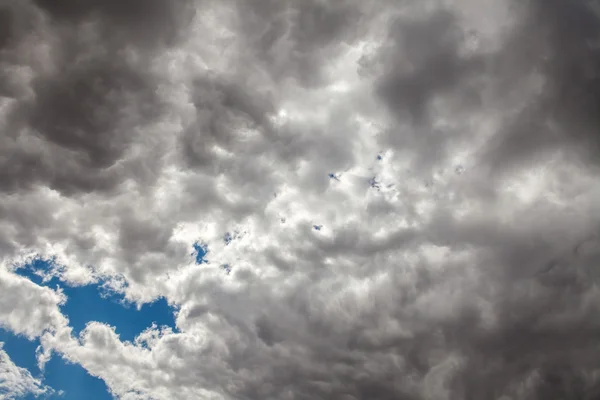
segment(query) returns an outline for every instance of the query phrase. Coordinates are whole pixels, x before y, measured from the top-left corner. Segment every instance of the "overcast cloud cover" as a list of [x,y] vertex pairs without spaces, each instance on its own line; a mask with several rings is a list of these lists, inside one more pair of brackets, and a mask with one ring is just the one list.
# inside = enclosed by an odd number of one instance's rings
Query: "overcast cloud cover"
[[[104,380],[114,395],[120,399],[362,400],[597,399],[600,393],[600,3],[577,0],[0,0],[0,326],[39,341],[38,362],[60,355]],[[37,285],[14,271],[33,257],[56,258],[49,273],[72,286],[100,281],[139,305],[162,296],[177,309],[176,328],[149,327],[133,342],[121,341],[111,326],[93,321],[77,337],[59,308],[67,299],[59,289]],[[17,366],[0,350],[0,393],[41,393],[53,390]],[[206,263],[196,264],[192,254],[194,242],[206,247]]]

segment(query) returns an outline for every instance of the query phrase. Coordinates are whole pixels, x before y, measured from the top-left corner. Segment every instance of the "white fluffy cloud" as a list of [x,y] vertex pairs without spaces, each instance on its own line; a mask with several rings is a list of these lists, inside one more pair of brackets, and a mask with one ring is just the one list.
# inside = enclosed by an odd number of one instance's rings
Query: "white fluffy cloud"
[[0,342],[0,399],[5,400],[14,400],[29,395],[39,396],[45,394],[52,393],[52,389],[43,385],[40,380],[33,377],[30,372],[15,365],[3,349],[3,342]]
[[[598,277],[600,204],[598,115],[599,23],[585,1],[479,1],[231,0],[29,1],[3,3],[0,12],[0,111],[0,250],[4,268],[0,270],[0,325],[42,340],[47,356],[52,349],[105,380],[115,395],[125,399],[529,399],[594,397],[598,392]],[[33,254],[56,257],[63,280],[78,284],[106,278],[130,300],[143,303],[162,295],[178,307],[177,331],[150,328],[134,344],[121,342],[110,326],[92,322],[78,338],[72,336],[66,318],[59,313],[61,294],[14,276],[11,265]],[[196,265],[190,254],[194,242],[206,244],[208,264]]]
[[56,331],[67,325],[67,320],[61,313],[59,306],[66,300],[61,293],[49,288],[39,286],[26,279],[16,275],[6,270],[0,269],[0,327],[10,330],[15,333],[24,335],[31,339],[38,337],[46,331]]

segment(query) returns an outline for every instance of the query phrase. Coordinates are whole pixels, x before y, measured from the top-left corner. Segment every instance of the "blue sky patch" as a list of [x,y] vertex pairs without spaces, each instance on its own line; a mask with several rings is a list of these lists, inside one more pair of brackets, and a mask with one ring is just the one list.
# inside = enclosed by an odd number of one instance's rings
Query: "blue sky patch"
[[[83,399],[90,400],[112,400],[113,396],[109,392],[107,387],[103,380],[89,374],[82,366],[68,362],[59,355],[54,354],[45,366],[44,379],[44,383],[54,389],[57,394],[47,397],[48,399],[79,400]],[[61,390],[65,392],[62,396],[57,393]]]
[[[44,385],[51,387],[56,392],[52,394],[36,397],[31,394],[21,398],[21,400],[39,399],[58,400],[73,400],[88,399],[95,400],[114,399],[101,379],[92,376],[82,367],[75,364],[67,363],[60,355],[54,354],[46,364],[43,372],[37,367],[36,352],[40,340],[29,341],[26,337],[14,334],[6,330],[0,328],[0,342],[4,342],[3,349],[17,366],[28,370],[34,377],[42,380]],[[61,389],[65,393],[60,393]]]
[[85,327],[88,322],[95,321],[105,323],[115,327],[116,332],[122,341],[133,341],[136,336],[154,323],[159,326],[166,325],[176,330],[175,323],[174,308],[168,305],[167,301],[163,298],[158,299],[152,303],[142,305],[139,311],[134,304],[125,303],[121,295],[107,290],[102,282],[88,285],[75,287],[66,285],[55,276],[45,283],[40,275],[46,270],[52,269],[53,265],[51,261],[38,260],[14,271],[20,275],[26,277],[35,283],[53,288],[60,286],[67,297],[66,305],[61,306],[61,310],[69,319],[75,335],[79,334]]
[[228,275],[231,273],[232,269],[230,265],[228,264],[222,264],[220,268],[224,270]]
[[194,251],[191,255],[195,257],[195,260],[196,264],[201,264],[208,263],[208,262],[205,258],[208,252],[208,249],[206,244],[198,242],[197,242],[193,244],[193,246]]
[[38,285],[46,285],[52,281],[57,282],[59,281],[55,278],[60,272],[60,267],[55,263],[55,259],[53,258],[44,259],[40,257],[36,257],[29,263],[24,265],[16,270],[15,271],[17,274],[27,278]]
[[242,232],[237,231],[239,230],[234,230],[233,233],[229,232],[226,232],[223,237],[223,238],[225,245],[229,245],[233,240],[238,239],[242,237],[247,233],[246,231]]
[[37,365],[36,350],[40,343],[38,339],[31,341],[22,335],[16,335],[7,330],[0,328],[0,342],[4,342],[3,350],[7,353],[16,366],[27,369],[35,378],[39,375],[40,371]]
[[154,323],[159,326],[166,325],[176,330],[174,312],[165,299],[161,298],[149,304],[144,304],[139,311],[134,304],[124,303],[121,296],[113,294],[102,294],[103,290],[98,284],[79,287],[64,287],[64,292],[67,297],[67,302],[62,308],[63,313],[67,315],[74,332],[78,335],[90,321],[98,321],[115,327],[122,341],[133,341],[136,336]]
[[[31,280],[36,284],[53,288],[61,287],[68,300],[61,308],[62,313],[68,317],[74,334],[78,335],[89,322],[96,321],[112,325],[122,341],[133,341],[136,336],[154,323],[159,326],[167,325],[176,331],[174,310],[163,297],[151,303],[142,305],[140,310],[133,304],[125,303],[122,295],[109,291],[102,282],[77,287],[69,286],[59,278],[60,270],[52,259],[36,258],[28,264],[16,269],[16,273]],[[41,377],[44,383],[54,389],[57,393],[45,398],[70,400],[89,399],[113,399],[102,379],[91,376],[81,365],[71,364],[55,353],[46,365],[43,375],[37,366],[36,353],[39,340],[31,341],[24,337],[15,335],[5,330],[0,329],[0,341],[4,342],[4,349],[17,366],[28,369],[33,376]],[[205,246],[198,244],[194,246],[197,261],[203,262],[207,251]],[[58,394],[60,390],[65,391],[63,395]]]
[[372,177],[369,181],[369,183],[370,187],[375,188],[378,190],[380,189],[380,183],[377,181],[376,177]]

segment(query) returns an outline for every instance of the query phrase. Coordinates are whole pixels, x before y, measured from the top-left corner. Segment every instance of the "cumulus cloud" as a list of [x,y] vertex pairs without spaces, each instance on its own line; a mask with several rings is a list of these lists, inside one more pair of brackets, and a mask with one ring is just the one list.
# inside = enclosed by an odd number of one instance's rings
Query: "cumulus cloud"
[[65,299],[61,292],[39,286],[28,280],[5,270],[0,270],[0,327],[7,329],[18,334],[22,334],[32,339],[41,335],[46,331],[54,331],[67,325],[67,320],[61,313],[59,307]]
[[0,342],[0,399],[7,400],[12,400],[32,395],[36,397],[46,394],[54,393],[52,389],[42,384],[40,380],[33,377],[30,372],[15,365],[3,349],[4,343]]
[[[29,1],[0,3],[0,207],[0,303],[0,325],[41,340],[46,358],[54,351],[106,381],[113,394],[125,399],[496,399],[595,398],[600,391],[598,355],[600,183],[598,179],[598,90],[600,22],[594,1],[439,0],[409,1],[308,0]],[[111,327],[93,322],[76,338],[59,310],[62,294],[15,276],[13,267],[37,254],[56,257],[60,279],[77,285],[101,279],[132,302],[145,303],[162,295],[177,308],[177,330],[151,327],[133,343],[121,342]],[[195,242],[206,247],[205,263],[197,264],[191,254]]]

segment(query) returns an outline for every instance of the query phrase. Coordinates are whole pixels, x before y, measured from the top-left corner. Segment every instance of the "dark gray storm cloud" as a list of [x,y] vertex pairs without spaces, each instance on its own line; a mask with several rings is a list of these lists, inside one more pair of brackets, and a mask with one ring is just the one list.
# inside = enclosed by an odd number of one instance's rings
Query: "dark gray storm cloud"
[[[185,10],[186,2],[168,2],[159,0],[147,2],[128,1],[122,2],[37,1],[33,2],[4,2],[1,18],[8,23],[2,25],[2,77],[7,115],[3,122],[2,169],[0,187],[9,192],[41,183],[66,194],[110,190],[127,178],[115,166],[124,156],[138,130],[151,124],[152,120],[161,114],[161,102],[156,93],[160,79],[149,70],[153,55],[175,43],[193,14],[193,10]],[[43,64],[33,57],[38,47],[47,56]],[[30,78],[23,82],[24,71],[29,71]]]
[[12,17],[11,12],[5,8],[0,11],[0,22],[2,26],[0,33],[0,48],[4,47],[10,42],[12,33]]
[[[511,398],[543,399],[553,397],[569,399],[595,398],[599,394],[597,337],[600,333],[598,291],[589,273],[598,267],[596,259],[581,257],[575,249],[597,229],[597,223],[581,224],[568,216],[551,216],[552,209],[529,210],[521,224],[502,224],[495,217],[472,226],[456,221],[434,220],[424,237],[454,250],[477,249],[473,267],[481,272],[478,291],[465,286],[466,300],[442,321],[429,320],[413,308],[427,292],[441,292],[449,280],[466,278],[428,272],[428,265],[409,294],[391,284],[381,307],[336,330],[336,314],[318,320],[303,304],[309,297],[299,293],[293,306],[310,337],[298,337],[286,330],[286,324],[296,324],[284,316],[262,315],[256,320],[256,333],[266,346],[265,351],[252,350],[261,360],[257,381],[245,383],[237,394],[244,398],[283,398],[291,390],[292,398],[353,399],[421,399],[424,393],[410,382],[425,382],[439,370],[445,381],[426,398],[448,399]],[[529,163],[547,149],[578,159],[589,168],[597,169],[598,145],[598,46],[600,22],[583,1],[535,1],[519,7],[519,22],[496,53],[481,55],[460,55],[459,44],[467,38],[452,10],[437,10],[423,17],[404,16],[391,26],[387,43],[381,47],[382,76],[377,80],[376,93],[401,125],[409,123],[412,137],[406,138],[400,128],[386,135],[387,144],[416,151],[419,167],[433,166],[448,155],[446,147],[474,133],[434,131],[432,102],[443,95],[464,110],[483,111],[481,91],[492,89],[496,108],[533,74],[541,76],[544,85],[516,114],[507,114],[489,148],[478,162],[482,170],[509,170],[517,163]],[[367,333],[382,320],[394,321],[411,333],[371,339]],[[496,320],[490,325],[484,324],[485,312],[477,307],[478,297],[491,305],[487,312]],[[282,356],[278,351],[303,344],[301,355]],[[445,367],[441,361],[458,354],[456,363]],[[501,184],[490,175],[488,185]],[[340,32],[333,27],[328,34]],[[398,260],[399,268],[407,261]]]
[[572,2],[558,1],[533,2],[519,29],[514,33],[501,57],[513,57],[516,71],[508,77],[516,84],[526,75],[535,70],[544,77],[545,83],[542,93],[512,121],[508,122],[501,143],[492,150],[494,162],[498,164],[510,164],[529,158],[535,153],[551,148],[563,148],[587,159],[585,163],[596,168],[599,139],[598,133],[599,81],[600,50],[598,43],[600,32],[597,15],[590,9],[591,2],[576,1]]
[[57,24],[72,24],[76,25],[86,21],[95,20],[99,21],[103,35],[116,36],[112,39],[140,42],[148,45],[164,44],[173,44],[185,30],[185,25],[190,21],[194,11],[189,0],[177,0],[173,1],[159,0],[137,0],[115,1],[86,0],[82,1],[72,0],[34,0],[33,3],[42,10]]
[[[467,107],[469,98],[464,91],[469,91],[468,78],[483,72],[484,64],[481,57],[466,57],[459,54],[459,45],[467,39],[467,33],[462,30],[455,16],[450,11],[440,10],[419,18],[408,16],[398,18],[390,29],[386,45],[382,52],[383,63],[386,64],[385,73],[379,84],[379,94],[393,113],[397,114],[400,119],[412,118],[416,123],[426,120],[430,101],[437,95],[450,92],[457,97],[464,95],[461,99]],[[477,95],[473,92],[471,98]]]
[[[82,191],[108,190],[124,178],[118,172],[109,170],[122,158],[133,138],[136,126],[152,118],[159,108],[158,100],[153,92],[151,77],[145,77],[132,66],[120,65],[118,60],[93,59],[86,62],[73,63],[60,69],[59,76],[43,77],[33,84],[36,99],[23,102],[15,107],[12,124],[9,128],[16,134],[29,136],[27,140],[39,143],[29,152],[9,159],[3,170],[2,188],[11,191],[39,181],[67,194]],[[19,153],[25,149],[11,149],[9,144],[7,150]]]
[[314,87],[323,84],[322,67],[335,56],[340,44],[350,44],[360,38],[364,25],[366,14],[364,5],[359,2],[351,0],[319,1],[310,0],[306,2],[262,0],[254,0],[246,2],[240,2],[237,8],[240,18],[240,27],[244,35],[244,40],[250,47],[250,56],[277,81],[291,78],[297,80],[300,84]]
[[[457,233],[452,248],[457,252],[461,246],[475,246],[480,249],[468,268],[482,274],[474,281],[470,280],[461,262],[447,260],[433,270],[428,262],[411,263],[398,257],[385,282],[359,300],[340,297],[338,293],[348,288],[349,281],[326,272],[312,275],[321,283],[339,279],[338,284],[323,292],[307,282],[281,298],[268,296],[267,313],[258,313],[254,325],[255,333],[248,332],[246,323],[239,326],[224,321],[214,322],[216,331],[236,332],[228,347],[228,362],[233,371],[248,369],[232,396],[242,398],[293,398],[354,399],[493,398],[542,399],[554,393],[566,399],[595,398],[600,386],[593,373],[598,367],[596,343],[600,328],[596,316],[599,311],[597,290],[586,269],[595,267],[573,253],[573,249],[557,250],[565,245],[559,241],[545,244],[539,236],[539,227],[524,228],[483,224],[470,228],[459,225],[452,228],[471,232]],[[225,293],[214,297],[235,307],[248,300],[260,304],[250,292],[261,292],[263,285],[251,285],[248,291],[233,296]],[[227,319],[239,314],[225,305],[213,310]],[[443,228],[435,221],[429,228],[434,235]],[[438,316],[438,302],[452,304]],[[545,268],[551,262],[558,262],[550,272]],[[542,212],[533,219],[549,217]],[[372,265],[373,272],[382,272]],[[553,219],[552,226],[561,222]]]
[[193,102],[196,113],[194,124],[190,125],[182,138],[181,150],[189,166],[202,166],[207,167],[214,159],[212,152],[216,146],[234,152],[241,136],[240,129],[257,129],[260,134],[272,139],[272,127],[268,117],[273,114],[273,109],[268,100],[259,94],[230,79],[208,75],[200,77],[193,82]]
[[[0,3],[0,131],[0,237],[0,249],[15,255],[21,250],[58,241],[82,263],[107,257],[114,263],[102,273],[122,275],[130,284],[181,302],[180,333],[165,340],[169,355],[159,366],[167,377],[151,382],[165,398],[197,398],[194,389],[206,388],[232,399],[437,400],[597,399],[600,395],[600,294],[598,287],[600,253],[597,174],[600,151],[600,20],[584,0],[505,1],[511,21],[492,35],[496,45],[472,50],[469,41],[483,40],[484,34],[466,26],[466,14],[475,2],[404,2],[332,0],[177,1],[32,0]],[[234,266],[228,282],[195,266],[180,282],[166,277],[180,273],[189,246],[174,239],[184,224],[212,223],[218,237],[236,223],[267,220],[280,195],[288,201],[289,213],[254,227],[257,240],[218,248],[245,268]],[[343,89],[331,89],[338,77],[331,67],[342,55],[363,45],[373,50],[350,69],[364,73],[360,89],[334,108],[329,105]],[[367,193],[369,176],[342,174],[364,159],[362,142],[375,141],[367,170],[374,175],[389,161],[377,151],[392,153],[383,188],[396,188],[400,200],[356,192],[352,182],[362,182]],[[529,203],[508,189],[515,175],[542,169],[550,176],[544,193]],[[460,175],[452,157],[474,142],[480,145]],[[212,20],[223,48],[210,49],[212,38],[198,37]],[[359,129],[359,117],[380,122],[372,138]],[[329,214],[320,213],[319,199],[337,199]],[[287,222],[301,214],[306,219],[328,216],[329,221]],[[42,188],[55,191],[46,199],[31,195]],[[474,18],[496,18],[482,7]],[[521,191],[536,191],[533,183]],[[451,169],[451,178],[438,178]]]

